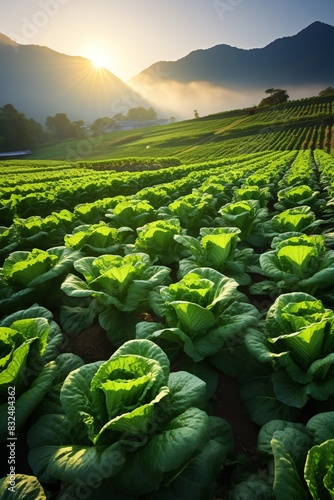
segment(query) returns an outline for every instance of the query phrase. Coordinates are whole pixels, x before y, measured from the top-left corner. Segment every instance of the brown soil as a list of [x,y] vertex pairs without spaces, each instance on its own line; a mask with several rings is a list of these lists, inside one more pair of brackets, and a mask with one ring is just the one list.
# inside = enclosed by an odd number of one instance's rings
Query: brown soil
[[235,454],[244,453],[252,460],[256,459],[257,438],[259,427],[251,422],[243,405],[238,395],[239,387],[239,382],[235,379],[219,372],[218,386],[215,394],[211,402],[213,409],[213,414],[226,420],[231,426],[233,431]]
[[81,357],[86,364],[101,360],[103,361],[109,359],[112,354],[116,350],[109,341],[104,330],[100,326],[98,323],[94,323],[93,325],[74,336],[65,336],[65,341],[63,351],[73,353]]

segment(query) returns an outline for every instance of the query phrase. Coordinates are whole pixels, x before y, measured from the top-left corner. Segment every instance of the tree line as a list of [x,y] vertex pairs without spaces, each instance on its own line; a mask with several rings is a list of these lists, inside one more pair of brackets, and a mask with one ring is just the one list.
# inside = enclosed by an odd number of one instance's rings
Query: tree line
[[71,121],[65,113],[57,113],[53,116],[47,116],[45,123],[46,130],[38,121],[28,118],[11,104],[5,104],[0,110],[0,152],[5,152],[29,149],[33,149],[46,143],[56,140],[62,140],[85,137],[89,134],[94,135],[104,133],[119,121],[131,120],[132,121],[146,121],[155,120],[157,116],[153,108],[146,109],[142,107],[128,109],[127,116],[119,113],[112,118],[106,117],[95,120],[88,128],[82,120]]
[[12,104],[5,104],[0,110],[0,152],[13,151],[24,149],[30,149],[36,147],[43,141],[44,133],[42,125],[35,121],[36,120],[26,118],[24,114],[17,111]]

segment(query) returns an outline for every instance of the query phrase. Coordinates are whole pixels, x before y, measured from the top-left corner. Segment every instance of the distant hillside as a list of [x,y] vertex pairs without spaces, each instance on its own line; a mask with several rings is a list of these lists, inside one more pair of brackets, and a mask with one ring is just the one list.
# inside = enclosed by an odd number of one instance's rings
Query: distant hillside
[[[224,106],[220,109],[229,109],[233,106],[240,107],[257,103],[265,89],[272,87],[292,90],[295,98],[310,95],[310,89],[320,90],[334,83],[334,67],[331,56],[334,52],[334,27],[320,22],[315,22],[295,35],[275,40],[266,47],[246,50],[221,44],[205,50],[197,50],[174,62],[161,61],[154,64],[129,81],[137,90],[150,88],[159,95],[168,95],[168,90],[178,92],[179,96],[187,99],[189,93],[193,92],[192,101],[195,108],[210,102],[210,95],[216,106]],[[205,112],[214,111],[205,108]]]
[[75,57],[62,54],[45,47],[30,45],[19,45],[6,36],[0,34],[0,66],[1,70],[0,87],[0,107],[8,103],[13,104],[15,108],[38,121],[44,125],[46,116],[61,112],[66,113],[71,120],[82,119],[87,122],[93,122],[97,117],[110,116],[119,112],[127,114],[127,104],[131,95],[131,107],[145,105],[144,101],[126,84],[106,69],[95,69],[90,60],[80,57]]
[[251,113],[245,109],[238,109],[215,114],[200,118],[128,131],[116,131],[103,135],[98,142],[87,138],[85,152],[82,149],[82,140],[70,140],[37,150],[31,158],[38,159],[62,159],[74,162],[92,159],[128,158],[143,157],[143,161],[148,154],[151,158],[176,157],[183,163],[192,163],[216,159],[224,157],[267,150],[283,150],[320,148],[334,156],[334,119],[332,110],[334,105],[334,96],[303,99],[271,107],[258,108]]

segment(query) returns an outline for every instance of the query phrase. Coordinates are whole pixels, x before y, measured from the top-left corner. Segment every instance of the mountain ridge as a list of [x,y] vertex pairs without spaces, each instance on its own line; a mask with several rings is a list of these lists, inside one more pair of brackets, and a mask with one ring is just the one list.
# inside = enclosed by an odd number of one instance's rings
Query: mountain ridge
[[328,55],[334,52],[334,27],[325,23],[316,21],[294,35],[276,39],[262,48],[243,49],[225,44],[219,44],[207,49],[198,49],[175,61],[158,61],[132,78],[129,83],[137,91],[149,95],[152,102],[161,102],[173,107],[173,113],[189,113],[196,108],[202,115],[235,108],[254,106],[265,96],[265,88],[280,88],[287,89],[289,95],[294,99],[315,95],[328,86],[334,86],[334,68]]
[[[294,69],[291,63],[291,54],[286,53],[287,47],[291,52],[291,46],[294,58],[301,57],[304,63],[306,57],[302,57],[305,47],[305,42],[312,53],[312,61],[314,65],[314,52],[319,56],[317,48],[312,50],[310,45],[317,46],[326,43],[330,40],[331,44],[328,51],[334,48],[334,27],[325,23],[316,21],[296,34],[291,36],[279,38],[271,42],[262,48],[243,49],[225,44],[219,44],[207,49],[198,49],[175,61],[159,61],[150,66],[131,79],[130,84],[136,81],[142,76],[147,77],[148,73],[152,74],[162,80],[166,79],[166,74],[170,80],[186,83],[193,81],[207,81],[211,83],[228,84],[232,83],[242,88],[246,86],[237,80],[246,76],[246,71],[250,72],[253,68],[252,76],[246,79],[247,85],[263,82],[263,87],[272,85],[277,86],[284,82],[283,75],[288,83],[305,83],[305,66],[302,75],[299,79],[297,78],[302,64],[298,64]],[[284,60],[289,72],[282,73],[282,66],[273,72],[276,61],[271,64],[270,69],[273,75],[270,79],[263,78],[270,72],[264,63],[270,63],[270,57],[278,58],[284,67]],[[327,71],[326,75],[321,70],[322,80],[317,73],[316,78],[309,77],[309,81],[323,83],[329,80]],[[222,66],[217,67],[218,57],[223,66],[227,67],[229,75],[224,74]],[[317,66],[321,66],[327,58],[326,54],[320,54],[320,60]],[[334,68],[328,61],[328,66],[331,66],[330,77],[334,79]],[[274,80],[279,80],[275,85]]]
[[0,63],[2,70],[0,85],[0,107],[9,103],[29,117],[44,123],[47,116],[62,112],[67,114],[71,120],[82,119],[89,123],[100,117],[113,115],[119,112],[126,112],[130,105],[130,97],[141,106],[146,103],[131,87],[105,68],[94,68],[91,61],[81,56],[74,56],[66,55],[44,46],[36,45],[23,45],[17,44],[5,35],[0,34]]
[[152,106],[166,117],[172,114],[179,118],[188,118],[194,108],[199,108],[202,115],[233,108],[253,106],[260,101],[266,88],[279,87],[294,91],[292,98],[309,96],[312,91],[317,92],[327,86],[334,86],[334,68],[327,54],[334,52],[334,27],[319,21],[315,21],[294,35],[277,38],[264,47],[245,49],[225,44],[219,44],[206,49],[197,49],[175,61],[159,61],[145,69],[126,83],[106,69],[95,69],[89,60],[81,56],[69,56],[44,46],[34,45],[21,45],[0,33],[0,65],[2,69],[0,84],[0,107],[9,102],[26,115],[44,124],[47,115],[64,112],[71,120],[82,119],[88,124],[100,117],[107,116],[111,117],[118,113],[126,114],[131,107]]

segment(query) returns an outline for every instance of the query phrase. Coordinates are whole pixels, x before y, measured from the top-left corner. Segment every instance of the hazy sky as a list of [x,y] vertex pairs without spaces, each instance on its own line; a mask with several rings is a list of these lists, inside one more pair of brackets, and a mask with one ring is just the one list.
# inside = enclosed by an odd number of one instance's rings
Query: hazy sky
[[57,51],[71,55],[79,55],[92,59],[100,58],[103,65],[123,80],[127,80],[158,60],[176,60],[199,48],[205,48],[224,43],[242,48],[263,47],[275,39],[284,36],[293,35],[316,20],[334,25],[334,0],[0,0],[0,32],[10,37],[19,43],[45,45]]

